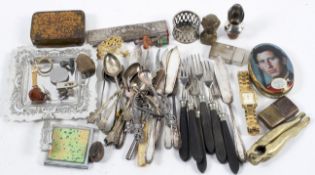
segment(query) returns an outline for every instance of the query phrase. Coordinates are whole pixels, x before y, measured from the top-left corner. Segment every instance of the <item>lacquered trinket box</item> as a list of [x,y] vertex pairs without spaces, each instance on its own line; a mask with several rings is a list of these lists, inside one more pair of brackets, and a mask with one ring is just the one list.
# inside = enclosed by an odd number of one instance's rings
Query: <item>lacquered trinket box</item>
[[34,13],[32,17],[31,31],[30,35],[32,42],[35,46],[42,47],[58,47],[78,45],[82,45],[85,40],[85,15],[83,11],[79,10],[73,10],[71,11],[60,11],[38,12]]

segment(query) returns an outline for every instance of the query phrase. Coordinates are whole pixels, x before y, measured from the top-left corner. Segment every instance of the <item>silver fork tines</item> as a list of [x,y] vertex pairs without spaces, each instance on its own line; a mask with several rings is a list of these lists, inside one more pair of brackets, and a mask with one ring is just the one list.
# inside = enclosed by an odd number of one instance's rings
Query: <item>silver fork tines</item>
[[183,59],[181,64],[180,73],[180,79],[185,89],[186,85],[187,87],[188,79],[187,64],[187,59]]
[[192,58],[194,70],[193,72],[195,77],[199,80],[201,80],[201,79],[203,76],[203,70],[201,64],[201,59],[199,54],[195,55],[197,54],[193,55],[192,54]]
[[185,90],[187,86],[189,80],[188,69],[187,58],[186,58],[181,61],[180,74],[180,79],[183,86],[182,93],[182,97],[181,97],[183,101],[184,99],[184,102],[187,98],[187,94],[186,96]]
[[203,80],[207,87],[210,88],[211,84],[212,86],[213,80],[213,68],[212,70],[210,62],[205,60],[206,61],[201,62],[203,63],[204,73]]

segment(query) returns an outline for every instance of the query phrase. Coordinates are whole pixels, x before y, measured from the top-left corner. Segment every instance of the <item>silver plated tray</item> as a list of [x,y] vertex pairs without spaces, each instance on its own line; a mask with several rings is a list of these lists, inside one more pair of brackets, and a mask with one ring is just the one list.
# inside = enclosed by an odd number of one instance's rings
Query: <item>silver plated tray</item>
[[43,56],[51,58],[56,65],[58,62],[72,58],[76,58],[81,52],[91,57],[92,53],[92,49],[91,46],[84,46],[82,47],[48,49],[40,49],[33,47],[20,47],[14,52],[13,61],[10,72],[12,73],[11,83],[12,85],[10,88],[11,93],[10,102],[10,114],[8,114],[9,119],[21,121],[30,121],[55,118],[58,119],[64,119],[85,118],[92,107],[95,107],[95,103],[91,104],[94,100],[91,96],[89,85],[89,79],[82,79],[76,70],[74,74],[69,76],[69,80],[74,81],[78,84],[74,91],[73,96],[65,100],[58,99],[58,94],[55,86],[50,82],[49,77],[44,77],[38,76],[38,84],[43,86],[50,92],[51,99],[41,104],[35,104],[31,102],[28,96],[28,92],[32,86],[32,77],[31,64],[35,58]]

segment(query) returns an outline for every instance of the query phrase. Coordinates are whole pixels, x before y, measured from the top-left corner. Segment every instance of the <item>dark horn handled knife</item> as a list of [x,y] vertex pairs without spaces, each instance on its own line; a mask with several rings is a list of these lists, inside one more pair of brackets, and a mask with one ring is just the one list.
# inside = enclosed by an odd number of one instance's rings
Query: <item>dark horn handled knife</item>
[[197,162],[197,166],[198,170],[202,173],[204,173],[207,167],[207,160],[205,155],[201,162]]
[[224,139],[226,152],[227,154],[227,160],[229,164],[230,169],[231,169],[234,174],[237,174],[239,169],[240,163],[236,154],[234,143],[231,136],[226,120],[222,120],[221,123]]
[[201,142],[202,154],[203,157],[202,160],[203,161],[197,162],[197,166],[198,170],[202,173],[204,173],[207,167],[206,149],[205,147],[204,140],[202,133],[201,122],[199,117],[196,117],[199,130],[201,138]]
[[206,152],[207,150],[207,153],[211,154],[215,152],[215,146],[213,133],[212,126],[212,121],[209,109],[207,104],[205,103],[207,102],[201,102],[200,105],[200,117],[202,129],[203,136]]
[[212,121],[213,127],[213,132],[214,136],[215,148],[216,156],[220,163],[225,163],[227,159],[227,155],[226,153],[224,141],[221,125],[220,119],[216,110],[212,109],[210,113],[211,113],[210,115],[212,116],[213,122]]
[[185,104],[183,104],[182,106],[181,104],[180,115],[180,131],[182,142],[181,146],[179,150],[180,157],[183,161],[187,161],[190,157],[189,142],[189,133],[187,113],[187,109]]
[[188,111],[189,121],[189,143],[190,151],[192,156],[196,161],[197,162],[201,162],[203,158],[203,150],[202,145],[203,147],[202,138],[200,131],[201,130],[198,125],[199,120],[196,116],[196,111],[193,109]]

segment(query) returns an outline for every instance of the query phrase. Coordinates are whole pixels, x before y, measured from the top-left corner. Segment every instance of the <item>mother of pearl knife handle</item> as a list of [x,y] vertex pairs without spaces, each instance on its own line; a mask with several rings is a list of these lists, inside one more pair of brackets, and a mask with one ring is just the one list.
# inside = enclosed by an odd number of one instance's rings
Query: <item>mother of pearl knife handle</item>
[[231,88],[229,74],[225,64],[223,60],[219,55],[215,60],[214,65],[214,69],[216,78],[221,94],[223,102],[227,104],[231,103],[233,100],[232,90]]

